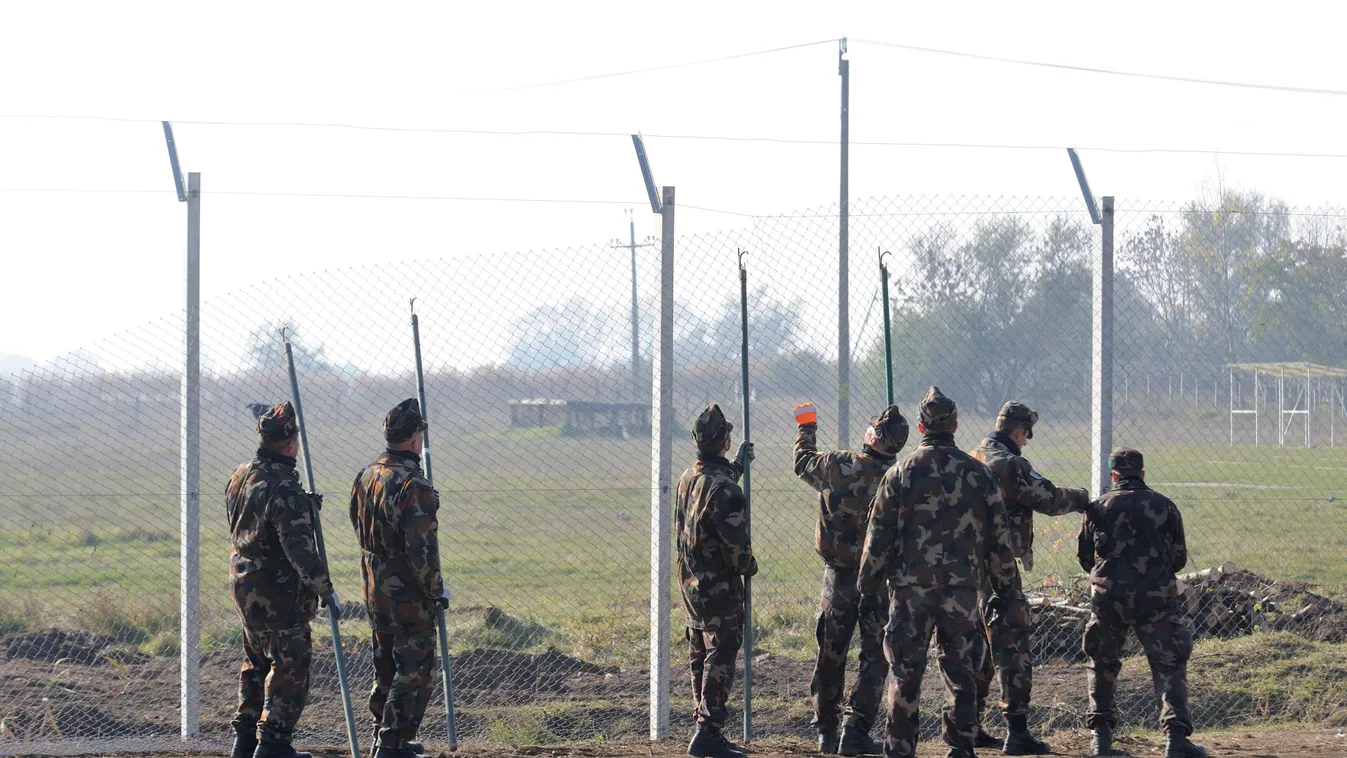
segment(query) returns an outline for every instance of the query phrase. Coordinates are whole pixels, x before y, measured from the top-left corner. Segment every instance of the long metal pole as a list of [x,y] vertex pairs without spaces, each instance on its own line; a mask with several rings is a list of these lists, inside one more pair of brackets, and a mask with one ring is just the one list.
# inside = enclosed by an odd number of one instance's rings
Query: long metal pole
[[884,260],[886,253],[881,251],[879,256],[881,275],[881,296],[883,300],[883,308],[885,367],[887,403],[891,407],[894,403],[893,370],[891,340],[891,322],[888,283],[889,285],[889,273]]
[[840,40],[839,57],[839,71],[841,83],[840,183],[839,216],[839,291],[838,358],[838,392],[839,414],[838,424],[839,446],[846,449],[850,444],[849,424],[850,376],[849,300],[849,63],[846,57],[846,38]]
[[[452,665],[449,655],[446,623],[444,609],[436,603],[436,609],[439,651],[441,660],[442,680],[446,714],[447,742],[450,751],[456,751],[458,746],[452,684]],[[414,308],[415,297],[411,302],[411,323],[414,345],[417,391],[423,420],[428,421],[428,416],[419,328],[419,320]],[[423,449],[422,454],[426,477],[433,487],[433,478],[431,458],[431,443],[428,428],[423,433]]]
[[639,320],[636,246],[634,226],[634,216],[629,221],[629,244],[631,268],[631,353],[632,395],[634,401],[640,398],[640,364],[639,341]]
[[181,494],[180,633],[181,637],[180,682],[181,737],[185,740],[198,738],[200,727],[200,384],[200,173],[189,173],[187,194],[188,228],[186,271],[186,308],[184,365],[181,384]]
[[[361,758],[357,731],[353,711],[337,614],[330,609],[328,615],[340,690],[343,698],[344,713],[348,732],[348,742],[353,758]],[[302,407],[292,347],[283,329],[282,336],[289,375],[293,404],[298,425],[307,489],[313,493],[317,492],[313,471],[308,438]],[[327,560],[319,510],[314,507],[312,515],[318,552],[326,565]]]
[[1113,315],[1114,197],[1104,197],[1101,222],[1102,232],[1102,244],[1093,268],[1092,405],[1091,495],[1096,498],[1107,489],[1109,476],[1108,459],[1112,445],[1113,338],[1114,332]]
[[673,406],[675,204],[675,188],[665,186],[661,214],[660,286],[658,292],[658,312],[652,346],[651,391],[652,413],[650,516],[650,740],[662,740],[668,737],[671,687],[671,617],[672,519],[671,488],[673,436],[676,423]]
[[[752,652],[753,648],[752,577],[744,577],[744,695],[743,718],[743,743],[748,744],[752,738]],[[743,405],[743,442],[751,441],[750,428],[749,336],[747,296],[747,277],[743,251],[739,251],[738,258],[740,279],[741,319],[741,374]],[[745,500],[745,531],[751,541],[751,464],[747,455],[743,461],[742,488]]]

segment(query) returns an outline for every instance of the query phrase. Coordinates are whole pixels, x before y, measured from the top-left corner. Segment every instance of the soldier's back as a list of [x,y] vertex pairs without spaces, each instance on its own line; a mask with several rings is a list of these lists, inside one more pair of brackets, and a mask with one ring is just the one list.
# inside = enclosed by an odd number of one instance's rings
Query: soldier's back
[[1122,483],[1087,506],[1087,532],[1093,544],[1095,564],[1091,574],[1096,604],[1127,610],[1129,615],[1145,613],[1163,608],[1176,596],[1176,569],[1174,558],[1176,542],[1182,547],[1182,527],[1177,508],[1170,499],[1137,481]]
[[307,496],[302,489],[292,462],[288,464],[277,456],[260,455],[236,467],[225,490],[231,545],[230,585],[235,602],[247,623],[262,628],[288,628],[308,618],[316,607],[316,596],[304,586],[302,578],[285,553],[277,521],[286,518],[301,519],[307,523]]
[[996,490],[996,485],[988,468],[954,445],[924,441],[918,449],[895,465],[885,476],[886,485],[896,489],[901,511],[898,536],[899,559],[890,571],[890,582],[899,585],[976,587],[980,579],[984,545],[989,526],[989,500]]
[[362,552],[361,565],[365,601],[376,629],[407,625],[409,621],[422,626],[429,618],[427,610],[437,595],[429,585],[438,574],[437,535],[437,498],[421,471],[418,457],[413,454],[384,453],[359,474],[352,487],[351,518]]

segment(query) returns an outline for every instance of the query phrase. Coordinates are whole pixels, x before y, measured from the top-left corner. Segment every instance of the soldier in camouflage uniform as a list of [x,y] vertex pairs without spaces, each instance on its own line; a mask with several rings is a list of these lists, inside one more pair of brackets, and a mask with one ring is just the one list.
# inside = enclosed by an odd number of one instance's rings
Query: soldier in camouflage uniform
[[868,736],[877,716],[889,667],[883,651],[883,624],[887,623],[887,612],[880,613],[876,624],[861,624],[858,675],[847,695],[844,724],[842,714],[846,659],[857,620],[857,576],[871,502],[880,479],[906,443],[910,427],[897,406],[889,406],[867,428],[861,453],[847,451],[817,452],[817,415],[813,404],[805,403],[794,408],[798,429],[794,450],[796,475],[820,492],[815,546],[825,565],[816,630],[818,654],[811,687],[814,710],[813,726],[818,730],[820,753],[850,756],[882,753],[882,745]]
[[1008,623],[1028,625],[1028,606],[1015,583],[1014,560],[1000,491],[989,469],[956,447],[957,407],[933,385],[920,406],[920,447],[885,472],[874,498],[859,572],[860,612],[863,618],[879,616],[877,594],[888,579],[889,619],[885,632],[885,648],[893,673],[884,754],[890,758],[914,758],[916,748],[920,686],[927,662],[931,633],[935,632],[946,695],[941,731],[952,758],[973,758],[976,708],[976,673],[984,649],[975,641],[982,632],[978,604],[979,585],[985,575],[995,592],[988,605],[1008,617]]
[[[1054,517],[1082,511],[1090,497],[1085,489],[1059,487],[1038,472],[1021,453],[1033,437],[1038,414],[1024,403],[1010,401],[1000,409],[994,431],[970,454],[990,468],[997,479],[1005,506],[1014,554],[1028,571],[1033,569],[1034,512]],[[980,747],[1001,747],[1007,755],[1035,755],[1049,753],[1048,744],[1033,737],[1026,726],[1032,686],[1031,629],[1007,627],[1004,617],[983,611],[992,655],[984,655],[978,678],[978,719],[980,723],[994,673],[999,674],[1002,710],[1010,729],[1003,744],[980,729],[976,744]],[[984,580],[982,590],[984,600],[991,596],[990,586]],[[1018,568],[1015,577],[1016,588],[1022,586]]]
[[305,706],[309,690],[312,649],[310,624],[321,598],[330,613],[340,615],[340,604],[315,540],[313,498],[301,488],[295,466],[299,443],[296,415],[289,401],[263,411],[257,422],[259,446],[255,457],[236,468],[225,490],[231,543],[230,589],[242,622],[245,659],[239,675],[239,705],[232,723],[236,734],[231,758],[308,758],[309,753],[297,753],[291,745],[292,734]]
[[1166,758],[1206,758],[1205,749],[1188,741],[1193,728],[1188,709],[1186,667],[1194,641],[1178,602],[1176,574],[1186,566],[1187,550],[1181,515],[1173,501],[1146,486],[1142,453],[1122,447],[1110,455],[1112,489],[1087,505],[1078,541],[1078,560],[1092,578],[1091,615],[1083,636],[1083,650],[1091,658],[1088,680],[1090,707],[1086,720],[1093,732],[1094,755],[1111,755],[1114,696],[1128,629],[1133,629],[1147,654],[1157,695],[1161,698],[1161,724],[1167,736]]
[[697,727],[687,753],[698,758],[744,758],[744,752],[724,737],[723,729],[728,718],[727,701],[734,675],[736,657],[742,642],[744,615],[744,578],[755,575],[758,567],[751,548],[744,495],[738,483],[746,460],[752,460],[752,444],[741,442],[735,462],[727,460],[733,426],[714,402],[699,415],[692,432],[698,451],[696,463],[680,477],[675,502],[677,562],[690,651],[690,666]]
[[447,608],[449,595],[442,581],[437,537],[439,497],[421,470],[425,424],[416,399],[407,399],[388,413],[383,426],[388,450],[356,476],[351,492],[350,517],[360,545],[364,597],[372,627],[375,679],[368,702],[375,726],[375,757],[380,758],[416,758],[424,749],[415,739],[434,687],[436,603]]

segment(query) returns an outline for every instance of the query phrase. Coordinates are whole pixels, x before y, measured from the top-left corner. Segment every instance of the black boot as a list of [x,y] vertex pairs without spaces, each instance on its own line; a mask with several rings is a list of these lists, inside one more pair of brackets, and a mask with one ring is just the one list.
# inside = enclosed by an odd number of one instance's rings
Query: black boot
[[687,754],[696,758],[746,758],[745,752],[724,737],[720,730],[705,724],[699,724],[695,733],[688,747]]
[[1189,740],[1188,735],[1179,730],[1169,730],[1167,736],[1165,758],[1207,758],[1207,753],[1204,747],[1193,743]]
[[1003,747],[1003,740],[985,731],[981,724],[977,724],[974,740],[974,744],[975,748],[999,748]]
[[839,746],[839,732],[835,729],[820,731],[818,735],[818,751],[820,754],[829,755],[837,754]]
[[[377,758],[377,753],[380,743],[380,730],[377,726],[371,739],[370,754],[371,758]],[[422,742],[409,741],[405,743],[405,747],[414,753],[419,755],[424,753],[424,746]]]
[[264,738],[258,743],[252,758],[312,758],[311,753],[307,752],[296,751],[290,743],[278,740]]
[[1049,744],[1035,738],[1029,733],[1027,726],[1027,717],[1023,715],[1007,715],[1008,733],[1003,745],[1002,752],[1007,755],[1017,756],[1030,755],[1044,755],[1050,752]]
[[398,747],[389,747],[381,744],[377,746],[375,753],[375,758],[430,758],[421,753],[420,743],[407,742]]
[[869,737],[868,731],[855,726],[843,727],[838,752],[843,756],[880,755],[884,752],[884,744]]
[[231,753],[231,758],[252,758],[257,747],[258,743],[255,728],[246,731],[237,728]]
[[1092,750],[1091,755],[1096,756],[1109,756],[1113,755],[1112,746],[1112,740],[1113,736],[1111,727],[1107,726],[1101,726],[1093,729],[1092,733],[1091,746]]

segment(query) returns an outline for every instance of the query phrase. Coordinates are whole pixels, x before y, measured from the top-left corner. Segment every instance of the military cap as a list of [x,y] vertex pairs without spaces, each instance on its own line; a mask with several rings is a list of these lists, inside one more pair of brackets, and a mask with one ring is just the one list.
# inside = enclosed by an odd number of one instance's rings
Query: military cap
[[427,425],[421,414],[418,401],[414,398],[410,398],[403,401],[389,411],[385,418],[384,427],[385,438],[390,443],[396,444],[406,441],[416,434],[426,429]]
[[1109,465],[1111,469],[1120,473],[1138,473],[1144,470],[1143,454],[1139,451],[1131,448],[1118,448],[1113,451],[1109,459]]
[[717,403],[712,402],[703,410],[694,423],[693,432],[694,439],[698,446],[703,446],[722,441],[733,429],[733,424],[727,420],[723,412]]
[[937,386],[932,385],[921,403],[919,411],[921,423],[928,431],[951,431],[957,420],[957,407],[954,401],[943,394]]
[[892,405],[887,408],[872,422],[865,435],[865,443],[883,453],[895,454],[903,448],[909,436],[909,423],[896,405]]
[[264,410],[257,419],[257,430],[259,439],[266,442],[282,442],[294,437],[298,432],[298,422],[293,406],[287,401]]
[[1004,418],[1020,422],[1026,426],[1028,439],[1033,439],[1033,428],[1039,418],[1038,413],[1025,404],[1015,401],[1008,401],[1001,408],[998,415],[998,419]]

